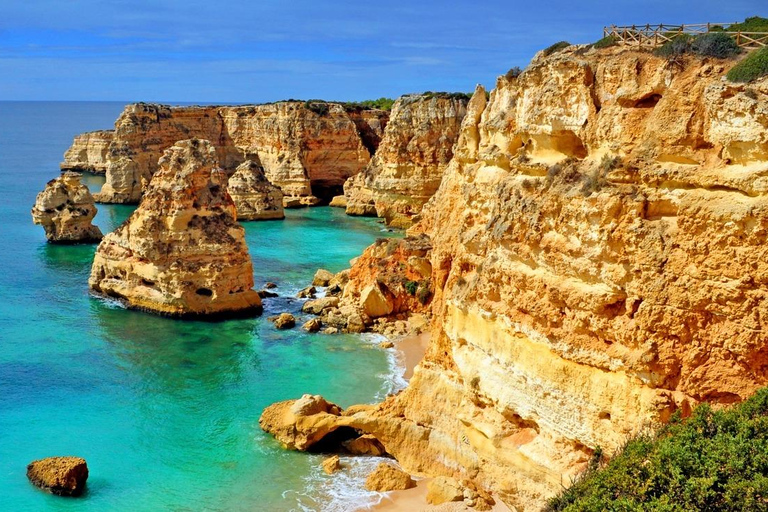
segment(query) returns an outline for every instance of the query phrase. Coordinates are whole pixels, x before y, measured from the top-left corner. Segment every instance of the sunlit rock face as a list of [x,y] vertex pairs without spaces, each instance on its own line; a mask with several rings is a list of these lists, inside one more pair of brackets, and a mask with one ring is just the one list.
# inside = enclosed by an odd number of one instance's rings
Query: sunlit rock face
[[251,160],[249,160],[237,167],[235,174],[230,177],[228,183],[228,191],[235,204],[237,212],[237,219],[242,221],[255,220],[268,220],[281,219],[285,217],[283,205],[283,193],[279,188],[273,185],[266,179],[262,166]]
[[227,192],[227,176],[219,169],[215,147],[208,141],[193,139],[179,142],[164,153],[157,171],[137,208],[127,221],[114,232],[107,235],[97,248],[89,282],[90,288],[96,293],[121,300],[130,307],[164,315],[180,317],[216,317],[250,315],[261,312],[261,301],[253,286],[253,271],[243,229],[236,221],[235,205]]
[[33,222],[43,226],[48,241],[52,243],[95,243],[102,239],[102,234],[99,228],[91,223],[97,212],[94,200],[87,187],[81,183],[81,174],[68,171],[48,182],[44,190],[37,195],[32,211]]
[[467,99],[460,95],[439,94],[435,95],[410,95],[399,98],[394,104],[390,118],[377,152],[362,174],[354,177],[345,186],[345,195],[347,199],[347,213],[351,215],[377,215],[386,219],[387,223],[402,227],[410,226],[422,207],[438,189],[444,172],[453,154],[453,150],[466,109]]
[[268,180],[280,188],[286,197],[294,197],[301,205],[314,204],[341,193],[343,183],[365,167],[378,146],[389,113],[373,109],[351,109],[335,103],[313,103],[289,101],[264,105],[223,107],[209,106],[174,107],[143,103],[128,105],[116,121],[114,132],[97,132],[78,136],[66,154],[63,166],[105,171],[106,181],[96,200],[108,203],[137,203],[158,168],[158,160],[163,152],[178,141],[194,137],[209,140],[216,151],[220,166],[230,175],[244,160],[260,161]]
[[468,106],[451,161],[436,192],[408,234],[427,233],[430,241],[432,335],[428,351],[406,390],[373,409],[345,411],[336,422],[374,435],[408,472],[471,478],[522,510],[536,510],[585,466],[597,446],[610,453],[645,425],[655,424],[702,401],[725,405],[743,399],[768,382],[768,258],[768,78],[744,85],[721,80],[733,62],[687,57],[683,66],[641,51],[573,47],[546,57],[539,54],[522,76],[500,78],[489,96],[479,87]]

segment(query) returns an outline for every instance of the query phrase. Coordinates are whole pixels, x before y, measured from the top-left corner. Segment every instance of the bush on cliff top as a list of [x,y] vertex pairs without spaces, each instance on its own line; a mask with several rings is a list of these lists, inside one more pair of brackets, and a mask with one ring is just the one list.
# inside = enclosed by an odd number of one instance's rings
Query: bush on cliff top
[[564,41],[560,41],[543,50],[544,57],[549,56],[570,46],[571,46],[571,43]]
[[757,50],[753,51],[727,73],[728,80],[735,82],[749,82],[761,77],[768,75],[768,46]]
[[608,463],[604,464],[599,453],[583,476],[558,496],[550,500],[546,510],[551,511],[705,511],[723,510],[734,511],[768,510],[768,388],[759,391],[747,401],[725,410],[713,411],[706,403],[697,407],[689,419],[681,420],[677,413],[669,423],[654,434],[643,434],[632,440]]
[[605,37],[592,44],[592,47],[598,49],[611,47],[617,45],[619,40],[615,35],[610,35]]
[[694,37],[684,34],[675,37],[654,51],[656,55],[664,57],[671,58],[688,53],[704,57],[729,58],[739,54],[741,50],[738,46],[733,38],[726,34],[716,32],[712,32]]
[[746,18],[744,22],[728,26],[728,32],[768,32],[768,18],[759,17],[759,16]]

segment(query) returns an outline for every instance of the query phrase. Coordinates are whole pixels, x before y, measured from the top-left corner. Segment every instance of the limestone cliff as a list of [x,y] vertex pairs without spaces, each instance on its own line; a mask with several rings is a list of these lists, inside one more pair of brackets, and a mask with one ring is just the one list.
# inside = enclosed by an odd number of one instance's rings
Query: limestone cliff
[[396,101],[378,150],[362,174],[351,179],[345,186],[345,194],[347,201],[347,213],[351,215],[377,215],[386,219],[387,223],[407,228],[426,202],[438,189],[445,169],[452,157],[452,152],[466,108],[467,98],[461,95],[441,94],[405,95]]
[[125,223],[104,238],[96,252],[89,281],[90,288],[97,293],[116,298],[132,307],[169,316],[188,317],[204,316],[215,317],[252,314],[261,311],[261,301],[253,286],[253,271],[243,229],[235,220],[235,206],[226,189],[227,176],[218,166],[215,147],[208,141],[193,139],[179,142],[165,152],[159,163],[160,167],[148,187],[139,206]]
[[114,135],[114,130],[100,130],[81,134],[75,137],[72,146],[64,153],[64,161],[59,165],[63,171],[85,171],[97,174],[105,174],[107,166],[107,154]]
[[345,180],[363,169],[370,159],[370,148],[376,149],[378,136],[389,114],[378,110],[368,110],[351,114],[340,104],[287,101],[264,105],[224,107],[173,107],[143,103],[128,105],[115,123],[115,130],[106,152],[97,153],[96,135],[85,134],[77,137],[67,154],[65,165],[86,165],[92,169],[106,169],[106,182],[97,198],[101,202],[136,203],[158,167],[158,158],[177,141],[195,137],[212,141],[221,167],[231,174],[237,165],[248,159],[260,162],[269,180],[281,188],[286,197],[296,197],[299,204],[314,204],[319,201],[314,197],[329,198],[340,191]]
[[37,195],[35,203],[31,211],[34,223],[43,226],[48,241],[54,243],[85,243],[98,242],[103,237],[100,229],[91,223],[97,212],[94,200],[87,187],[80,182],[82,176],[78,173],[67,171],[60,176],[48,182],[44,190]]
[[523,510],[535,510],[584,466],[597,446],[610,453],[632,434],[702,400],[722,405],[743,399],[768,382],[768,286],[766,260],[768,214],[768,78],[746,86],[721,81],[731,62],[709,59],[665,60],[643,52],[573,47],[546,57],[540,54],[519,78],[500,77],[488,100],[479,87],[467,109],[455,153],[437,192],[422,211],[422,221],[408,232],[430,235],[433,330],[429,349],[406,390],[376,407],[326,413],[321,423],[349,426],[375,435],[409,472],[472,478]]
[[236,207],[238,220],[262,220],[281,219],[285,217],[283,206],[283,194],[279,188],[271,184],[266,178],[262,167],[255,162],[248,160],[236,168],[235,174],[230,177],[228,183],[228,191]]

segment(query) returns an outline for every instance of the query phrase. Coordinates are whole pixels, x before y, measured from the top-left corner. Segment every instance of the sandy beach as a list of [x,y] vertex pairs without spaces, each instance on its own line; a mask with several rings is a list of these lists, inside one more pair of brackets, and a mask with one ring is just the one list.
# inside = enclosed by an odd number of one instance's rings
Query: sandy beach
[[404,379],[409,382],[414,372],[415,366],[421,361],[426,351],[429,341],[431,335],[427,332],[405,336],[399,340],[395,340],[395,349],[402,353],[404,360],[405,368]]
[[[471,512],[476,510],[467,506],[461,502],[454,502],[444,503],[440,505],[429,505],[426,501],[427,489],[427,485],[430,479],[422,479],[417,481],[417,486],[411,489],[400,491],[393,491],[386,494],[380,503],[369,508],[361,509],[360,512],[364,511],[387,512]],[[495,505],[490,512],[511,512],[512,510],[497,499]]]

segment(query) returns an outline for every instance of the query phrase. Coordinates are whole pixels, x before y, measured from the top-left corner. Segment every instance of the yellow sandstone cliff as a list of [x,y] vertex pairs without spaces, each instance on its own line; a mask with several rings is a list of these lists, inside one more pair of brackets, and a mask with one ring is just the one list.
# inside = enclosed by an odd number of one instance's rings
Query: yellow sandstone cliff
[[539,55],[520,77],[500,77],[488,100],[480,86],[469,104],[455,151],[439,189],[422,211],[422,220],[408,232],[430,236],[432,336],[428,351],[406,390],[376,406],[355,406],[344,411],[327,408],[316,414],[290,409],[292,402],[276,404],[265,411],[261,425],[290,446],[292,437],[314,440],[312,431],[349,427],[374,435],[408,472],[469,478],[523,510],[536,510],[585,466],[596,446],[610,453],[636,432],[702,400],[724,405],[743,399],[768,381],[768,78],[746,85],[722,80],[732,62],[688,57],[672,63],[646,52],[572,47],[550,56]]
[[452,150],[458,136],[462,120],[466,112],[467,98],[460,94],[434,93],[421,95],[405,95],[396,101],[379,147],[365,170],[345,184],[346,210],[349,215],[377,215],[385,219],[389,224],[401,227],[410,226],[422,207],[438,189],[444,172],[453,155]]
[[102,240],[102,234],[98,226],[93,225],[92,221],[97,212],[93,197],[87,187],[81,183],[81,174],[69,171],[65,171],[62,175],[48,182],[44,190],[37,195],[35,203],[31,211],[34,223],[43,226],[48,242],[67,244],[74,243],[94,243]]
[[193,139],[178,142],[165,152],[159,163],[160,167],[147,189],[138,207],[125,223],[103,238],[96,251],[89,281],[90,288],[96,293],[118,299],[130,307],[170,316],[185,317],[217,317],[255,314],[261,311],[261,302],[254,286],[252,264],[246,243],[244,229],[236,221],[235,206],[227,191],[227,176],[218,166],[215,147],[206,140]]
[[210,141],[216,151],[219,163],[230,175],[240,163],[250,159],[261,163],[270,182],[280,187],[286,197],[286,204],[295,205],[317,204],[317,197],[328,198],[341,191],[344,181],[364,168],[377,144],[388,114],[378,110],[357,111],[338,104],[320,102],[314,103],[289,101],[264,105],[223,107],[209,106],[173,107],[143,103],[128,105],[115,123],[115,130],[79,135],[67,152],[62,167],[106,172],[106,182],[97,197],[97,201],[109,203],[137,203],[143,191],[158,168],[158,160],[164,151],[180,140],[196,137]]

